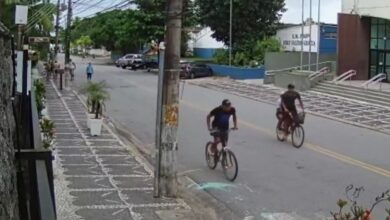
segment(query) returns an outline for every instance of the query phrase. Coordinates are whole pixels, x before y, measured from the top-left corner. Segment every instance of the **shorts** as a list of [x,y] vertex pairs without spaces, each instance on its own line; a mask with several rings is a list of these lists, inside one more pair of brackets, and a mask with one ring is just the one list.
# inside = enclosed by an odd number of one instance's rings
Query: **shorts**
[[229,135],[229,130],[224,130],[216,129],[212,129],[214,130],[210,132],[210,135],[214,137],[215,138],[219,138],[221,141],[223,146],[226,146],[228,141]]
[[283,108],[277,108],[276,112],[276,116],[278,120],[281,120],[283,118],[284,112],[282,109]]

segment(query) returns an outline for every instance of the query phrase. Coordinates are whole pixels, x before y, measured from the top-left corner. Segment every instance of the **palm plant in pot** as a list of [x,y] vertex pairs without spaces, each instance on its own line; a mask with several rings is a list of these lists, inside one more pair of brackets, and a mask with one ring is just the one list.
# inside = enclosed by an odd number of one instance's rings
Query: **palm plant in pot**
[[[100,94],[103,92],[106,96],[105,100],[106,99],[108,98],[108,93],[106,90],[108,87],[104,80],[96,83],[88,82],[80,91],[80,93],[84,94],[88,97],[87,98],[86,102],[88,110],[88,116],[87,125],[90,129],[90,125],[91,119],[95,118],[96,114],[96,110],[97,106],[96,98],[97,97],[93,98],[94,94]],[[99,110],[102,111],[102,110],[103,109]]]
[[103,113],[104,103],[108,98],[109,100],[109,94],[107,90],[108,87],[104,81],[100,81],[102,82],[95,83],[89,82],[83,89],[83,93],[84,91],[87,95],[88,115],[88,127],[90,128],[91,134],[92,136],[96,136],[101,134],[101,129],[103,121],[102,117]]

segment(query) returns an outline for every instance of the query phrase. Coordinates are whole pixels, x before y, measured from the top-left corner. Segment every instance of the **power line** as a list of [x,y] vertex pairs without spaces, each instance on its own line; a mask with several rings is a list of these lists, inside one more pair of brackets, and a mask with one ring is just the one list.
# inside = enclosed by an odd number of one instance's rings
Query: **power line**
[[109,11],[115,9],[117,9],[125,7],[133,3],[131,2],[128,1],[128,0],[124,0],[126,1],[123,1],[111,7],[105,9],[101,11],[96,12],[92,14],[85,16],[85,18],[88,18],[93,16],[99,13],[101,13]]
[[40,16],[41,16],[42,13],[40,12],[48,11],[50,9],[50,5],[48,4],[44,6],[36,11],[29,19],[30,21]]
[[43,15],[48,15],[54,12],[55,10],[55,8],[52,8],[50,5],[49,8],[45,9],[45,11],[41,11],[39,14],[37,11],[37,15],[33,14],[36,16],[32,19],[30,17],[30,22],[28,23],[26,31],[30,30],[35,24],[41,20]]
[[105,0],[100,0],[100,1],[93,5],[91,5],[91,6],[86,8],[86,9],[79,11],[73,14],[76,15],[80,14],[88,10],[92,7],[92,8],[98,6],[98,5],[103,3]]
[[95,6],[91,4],[85,3],[79,3],[81,7],[82,7],[86,6],[90,8],[90,7],[101,8],[99,9],[104,9],[107,7],[101,6],[99,6],[95,5]]

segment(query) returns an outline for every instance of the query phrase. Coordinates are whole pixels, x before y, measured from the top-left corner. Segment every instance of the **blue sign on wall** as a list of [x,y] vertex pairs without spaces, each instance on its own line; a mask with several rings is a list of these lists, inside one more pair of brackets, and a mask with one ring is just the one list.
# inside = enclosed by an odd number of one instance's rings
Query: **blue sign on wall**
[[330,25],[325,24],[321,25],[320,45],[320,53],[336,53],[337,51],[337,32],[338,28],[337,25]]
[[212,69],[214,75],[219,76],[225,76],[229,77],[233,79],[260,79],[264,78],[265,71],[265,67],[252,68],[236,67],[232,66],[220,65],[211,64],[209,65]]

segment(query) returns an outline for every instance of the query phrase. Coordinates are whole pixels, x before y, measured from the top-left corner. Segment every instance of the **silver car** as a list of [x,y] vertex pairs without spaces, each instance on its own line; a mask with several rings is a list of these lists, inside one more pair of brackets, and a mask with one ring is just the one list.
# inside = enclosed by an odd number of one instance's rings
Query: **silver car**
[[135,59],[139,59],[142,55],[138,54],[126,54],[126,55],[118,59],[115,63],[117,67],[123,67],[121,68],[125,69],[133,64],[133,63]]

